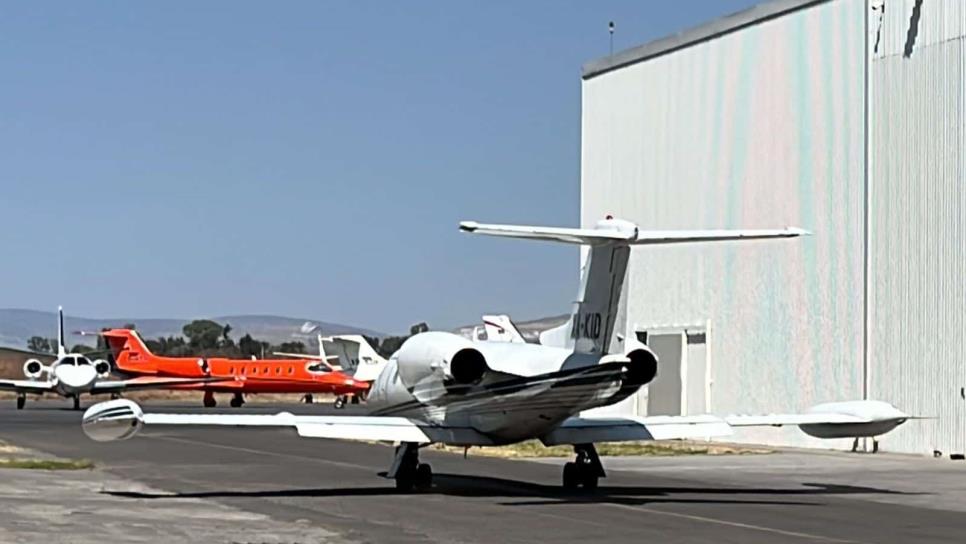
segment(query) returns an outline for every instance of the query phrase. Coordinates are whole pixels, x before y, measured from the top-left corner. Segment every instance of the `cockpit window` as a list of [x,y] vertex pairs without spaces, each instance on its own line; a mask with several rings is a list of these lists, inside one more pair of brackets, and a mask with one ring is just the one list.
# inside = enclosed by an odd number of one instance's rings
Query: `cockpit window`
[[321,361],[319,362],[309,364],[306,368],[309,372],[318,373],[325,373],[331,371],[330,367]]

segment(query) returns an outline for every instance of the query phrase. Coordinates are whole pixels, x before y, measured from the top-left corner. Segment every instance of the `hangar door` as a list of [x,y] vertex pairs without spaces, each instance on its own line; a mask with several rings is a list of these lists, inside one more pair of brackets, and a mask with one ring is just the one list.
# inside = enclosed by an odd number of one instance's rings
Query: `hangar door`
[[642,331],[636,335],[655,352],[659,360],[657,377],[647,386],[645,403],[637,402],[637,412],[642,415],[691,415],[704,414],[710,412],[710,392],[707,335],[704,329],[689,329],[679,330]]

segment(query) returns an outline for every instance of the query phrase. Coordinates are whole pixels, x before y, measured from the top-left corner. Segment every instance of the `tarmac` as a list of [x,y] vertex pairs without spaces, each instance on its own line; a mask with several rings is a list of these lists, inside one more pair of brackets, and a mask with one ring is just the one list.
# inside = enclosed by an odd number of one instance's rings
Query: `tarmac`
[[[289,430],[221,428],[147,428],[136,438],[120,443],[93,443],[79,430],[80,413],[69,410],[66,401],[29,402],[23,411],[0,405],[0,440],[62,457],[92,459],[98,467],[88,471],[45,471],[0,469],[0,542],[257,542],[261,543],[346,542],[649,542],[767,543],[780,542],[872,543],[962,542],[966,533],[966,463],[911,456],[794,450],[758,455],[603,458],[609,474],[595,494],[565,493],[560,486],[562,459],[510,460],[423,450],[421,459],[432,464],[436,477],[432,491],[413,495],[397,494],[392,482],[378,476],[390,463],[392,450],[385,445],[302,439]],[[289,405],[282,407],[245,407],[245,411],[334,413],[327,405]],[[195,405],[166,406],[146,404],[145,411],[201,410]],[[215,410],[236,413],[237,409],[219,407]]]

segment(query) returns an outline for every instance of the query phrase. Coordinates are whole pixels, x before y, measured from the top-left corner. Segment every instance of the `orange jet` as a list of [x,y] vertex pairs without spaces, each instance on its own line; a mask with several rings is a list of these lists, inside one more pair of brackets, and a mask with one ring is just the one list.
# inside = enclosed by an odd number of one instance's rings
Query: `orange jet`
[[160,356],[152,354],[135,330],[124,329],[112,329],[98,333],[105,338],[114,356],[115,368],[123,373],[141,376],[200,378],[226,378],[227,381],[172,387],[172,389],[204,390],[203,403],[205,407],[216,407],[214,393],[233,393],[230,406],[239,407],[244,404],[244,394],[263,393],[303,393],[310,402],[312,393],[327,393],[337,395],[336,407],[342,407],[347,397],[364,398],[369,389],[369,382],[356,380],[351,376],[336,370],[325,362],[316,357],[277,359],[233,359],[217,357],[178,357]]

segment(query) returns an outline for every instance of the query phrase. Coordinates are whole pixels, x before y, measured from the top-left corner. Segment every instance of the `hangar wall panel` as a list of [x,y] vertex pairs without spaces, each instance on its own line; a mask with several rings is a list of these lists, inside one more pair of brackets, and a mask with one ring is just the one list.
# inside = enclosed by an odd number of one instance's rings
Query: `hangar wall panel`
[[933,420],[911,422],[881,440],[884,447],[892,451],[962,453],[966,450],[966,400],[962,388],[966,386],[966,176],[964,169],[964,55],[965,3],[958,0],[932,1],[921,4],[918,35],[910,55],[902,46],[892,47],[909,36],[914,2],[889,2],[883,25],[888,54],[878,56],[873,63],[873,165],[870,196],[870,389],[872,397],[890,401],[910,413],[938,417]]
[[[820,4],[584,80],[582,96],[582,167],[581,222],[587,227],[608,213],[657,229],[766,227],[800,225],[816,232],[805,240],[634,249],[626,287],[626,331],[678,325],[708,327],[708,358],[711,380],[709,407],[717,413],[801,410],[818,402],[861,397],[863,385],[864,59],[864,1]],[[766,430],[738,437],[761,442],[828,446],[793,430]]]

